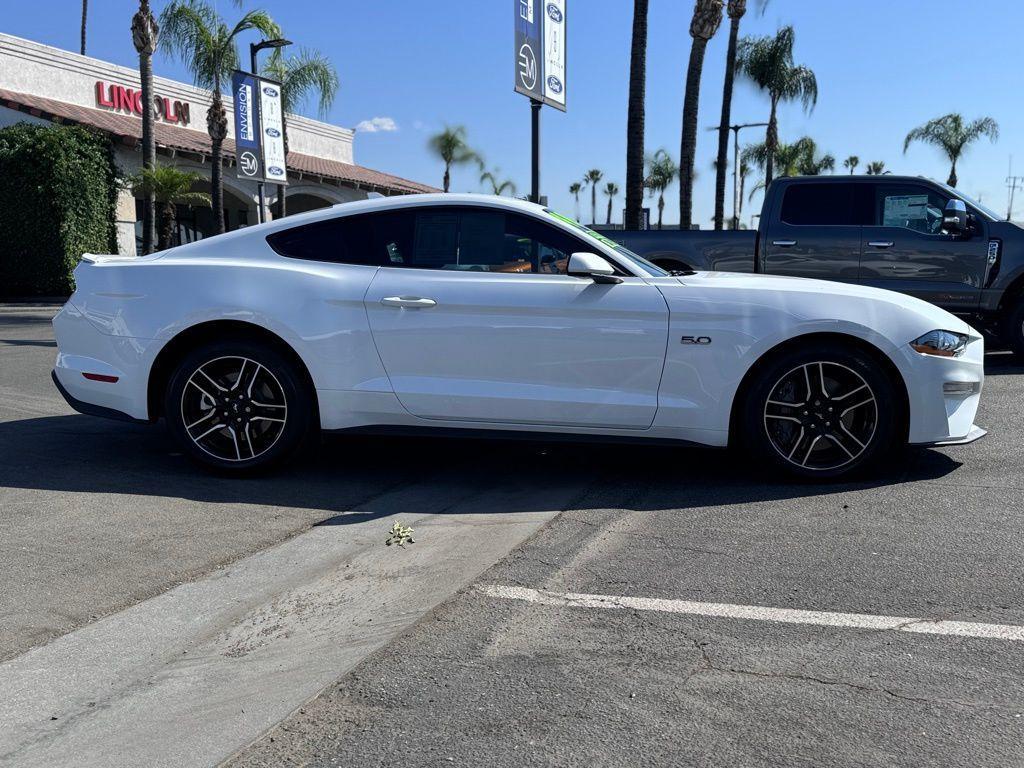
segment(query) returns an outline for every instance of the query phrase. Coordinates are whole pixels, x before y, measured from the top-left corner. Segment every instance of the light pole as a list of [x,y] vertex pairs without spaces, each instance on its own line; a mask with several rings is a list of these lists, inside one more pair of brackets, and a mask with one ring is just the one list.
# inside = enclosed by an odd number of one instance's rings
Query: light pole
[[[739,142],[738,138],[740,130],[751,127],[765,127],[769,124],[765,122],[731,125],[727,127],[734,132],[734,166],[733,177],[734,185],[732,227],[733,231],[739,229],[738,209],[739,199]],[[716,126],[707,130],[719,131],[721,126]]]
[[[251,73],[258,77],[257,53],[262,50],[267,49],[278,49],[292,44],[291,41],[281,38],[269,40],[262,40],[258,43],[250,43]],[[258,190],[258,223],[262,224],[265,220],[265,199],[264,182],[260,180],[257,184]],[[282,112],[282,127],[283,125],[283,110]],[[283,190],[278,193],[283,195]]]

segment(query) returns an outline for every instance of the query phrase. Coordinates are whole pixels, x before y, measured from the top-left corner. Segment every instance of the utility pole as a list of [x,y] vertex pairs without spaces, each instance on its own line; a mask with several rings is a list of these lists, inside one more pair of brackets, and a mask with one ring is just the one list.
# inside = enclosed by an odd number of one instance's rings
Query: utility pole
[[1009,193],[1009,201],[1008,206],[1007,221],[1012,221],[1012,216],[1015,192],[1019,185],[1023,187],[1024,177],[1020,176],[1016,176],[1012,174],[1012,154],[1009,163],[1009,172],[1006,180]]
[[[766,127],[768,123],[759,122],[733,125],[728,126],[729,130],[733,131],[734,137],[733,201],[733,214],[731,218],[732,226],[732,230],[738,230],[740,225],[738,217],[739,195],[739,168],[740,164],[739,155],[739,133],[741,129],[752,127]],[[719,131],[722,126],[717,126],[707,129],[713,131]]]

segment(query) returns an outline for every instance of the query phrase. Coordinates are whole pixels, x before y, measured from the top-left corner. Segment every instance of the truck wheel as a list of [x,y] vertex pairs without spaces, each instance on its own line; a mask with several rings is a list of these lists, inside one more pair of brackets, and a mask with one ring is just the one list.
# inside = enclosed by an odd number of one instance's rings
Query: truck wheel
[[1007,346],[1019,357],[1024,357],[1024,297],[1017,299],[1016,305],[1010,309],[1005,318],[1002,337]]

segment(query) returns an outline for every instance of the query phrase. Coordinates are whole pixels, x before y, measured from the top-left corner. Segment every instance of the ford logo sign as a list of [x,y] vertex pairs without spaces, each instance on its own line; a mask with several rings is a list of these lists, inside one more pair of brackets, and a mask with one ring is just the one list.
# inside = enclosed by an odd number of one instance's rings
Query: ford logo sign
[[268,86],[263,88],[263,93],[269,97],[274,98],[278,96],[278,91],[273,88]]
[[563,14],[559,7],[555,3],[550,3],[546,6],[547,14],[551,20],[557,23],[561,23],[563,20]]
[[274,176],[279,177],[284,175],[284,170],[277,166],[270,166],[267,170],[270,175]]
[[553,93],[558,94],[562,93],[563,88],[563,84],[557,77],[553,76],[549,76],[547,79],[547,86]]
[[277,138],[281,136],[281,132],[276,129],[272,127],[270,127],[265,130],[266,134],[274,138]]

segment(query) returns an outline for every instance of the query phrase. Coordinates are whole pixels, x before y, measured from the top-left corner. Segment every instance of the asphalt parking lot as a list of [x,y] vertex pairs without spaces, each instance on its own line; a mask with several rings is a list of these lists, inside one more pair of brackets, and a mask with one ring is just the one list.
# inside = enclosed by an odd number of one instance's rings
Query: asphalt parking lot
[[[206,738],[218,747],[190,753],[185,746],[150,764],[329,765],[1011,765],[1024,763],[1024,630],[1020,582],[1024,542],[1019,521],[1024,505],[1024,368],[1005,355],[991,354],[979,422],[991,435],[970,447],[913,451],[872,481],[841,485],[792,485],[767,477],[730,454],[695,450],[477,442],[334,440],[289,473],[258,481],[229,481],[199,472],[175,453],[163,431],[72,415],[47,379],[54,351],[46,313],[0,314],[0,562],[0,702],[14,700],[4,681],[42,680],[56,663],[78,677],[90,633],[145,647],[173,630],[159,619],[217,604],[213,592],[230,580],[242,610],[224,613],[225,634],[200,638],[183,650],[225,676],[229,663],[259,664],[260,653],[248,653],[268,631],[250,617],[305,584],[331,582],[302,596],[324,608],[313,623],[270,627],[281,651],[344,644],[324,616],[353,614],[351,655],[327,658],[305,698],[269,709],[243,727],[218,708],[189,713],[191,729],[202,718],[235,724]],[[132,742],[103,754],[95,735],[138,731],[139,707],[118,711],[117,702],[143,703],[119,685],[119,675],[135,675],[99,654],[88,663],[103,668],[110,701],[79,687],[36,712],[0,703],[0,720],[13,713],[22,733],[0,756],[12,764],[130,764]],[[136,678],[154,686],[145,707],[201,689],[199,667],[164,660]],[[384,534],[395,517],[417,521],[417,542],[404,550],[383,547]],[[289,548],[306,569],[301,579],[272,559]],[[254,598],[249,593],[269,570],[283,575]],[[387,630],[370,635],[359,629],[391,617]],[[192,596],[177,608],[158,602],[175,593]]]

